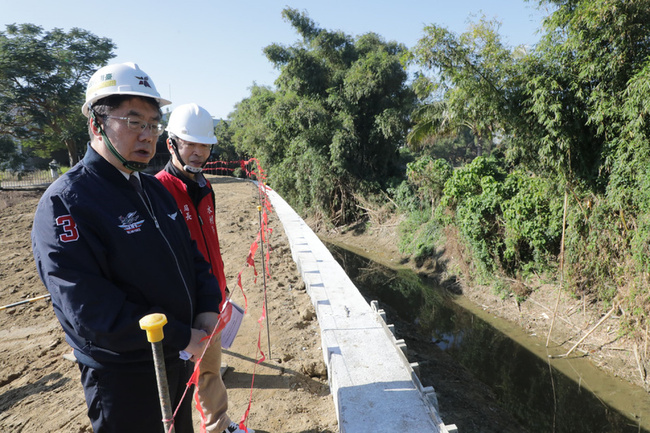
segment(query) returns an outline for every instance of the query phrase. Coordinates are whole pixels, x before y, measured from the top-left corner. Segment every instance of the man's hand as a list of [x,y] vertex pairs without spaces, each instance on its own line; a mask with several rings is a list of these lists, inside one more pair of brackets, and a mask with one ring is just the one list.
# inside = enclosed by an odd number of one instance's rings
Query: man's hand
[[197,315],[193,327],[205,331],[209,336],[216,326],[219,318],[219,314],[215,312],[205,312]]
[[203,354],[204,347],[208,340],[200,341],[208,335],[206,331],[198,329],[192,328],[191,331],[191,339],[189,344],[184,350],[190,354],[191,354],[190,360],[194,362]]

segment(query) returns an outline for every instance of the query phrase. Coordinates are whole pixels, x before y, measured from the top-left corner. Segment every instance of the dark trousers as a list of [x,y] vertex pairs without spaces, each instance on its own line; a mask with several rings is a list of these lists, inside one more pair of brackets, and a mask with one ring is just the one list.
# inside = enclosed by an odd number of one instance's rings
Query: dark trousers
[[[90,420],[95,433],[165,433],[153,361],[151,367],[137,371],[101,370],[79,364],[82,385],[84,390]],[[172,411],[176,411],[194,367],[191,362],[177,361],[166,367]],[[192,412],[191,406],[193,387],[188,390],[174,419],[175,433],[193,433]]]

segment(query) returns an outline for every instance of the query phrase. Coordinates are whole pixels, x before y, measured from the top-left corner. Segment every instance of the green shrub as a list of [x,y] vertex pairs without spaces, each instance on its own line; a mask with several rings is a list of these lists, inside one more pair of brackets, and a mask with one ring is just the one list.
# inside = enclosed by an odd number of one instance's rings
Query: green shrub
[[518,275],[524,272],[544,270],[553,264],[558,253],[561,236],[563,194],[557,190],[557,184],[518,170],[507,174],[500,160],[494,157],[478,157],[471,163],[456,170],[446,183],[440,209],[436,209],[435,218],[439,225],[454,224],[468,246],[477,269],[483,274],[493,274],[497,271],[502,271],[509,275]]
[[504,184],[505,198],[501,205],[503,216],[505,249],[503,253],[503,266],[512,273],[521,269],[542,271],[551,263],[559,252],[562,230],[563,192],[557,188],[557,183],[550,182],[544,178],[536,177],[520,171],[516,171],[508,175]]
[[616,294],[617,288],[626,286],[627,260],[629,253],[629,238],[620,223],[622,215],[606,201],[597,197],[588,208],[583,208],[574,201],[567,216],[566,252],[565,257],[567,282],[576,295],[593,295],[601,301],[611,301]]
[[445,183],[452,175],[453,169],[451,165],[444,159],[433,159],[429,156],[425,155],[412,162],[407,164],[407,168],[406,172],[409,183],[413,186],[422,202],[430,203],[433,207],[443,194]]
[[[472,258],[480,272],[487,273],[494,271],[496,263],[495,258],[498,258],[503,247],[503,241],[500,237],[499,224],[502,182],[506,178],[506,174],[500,162],[495,158],[478,157],[469,164],[454,171],[452,176],[445,182],[444,192],[441,202],[441,206],[451,211],[452,215],[451,220],[458,229],[471,252]],[[444,211],[440,210],[435,213],[441,225],[450,221]]]
[[417,261],[432,256],[436,248],[437,242],[439,239],[439,225],[431,217],[431,213],[429,209],[423,210],[416,210],[409,213],[407,219],[401,222],[398,229],[399,237],[399,251],[403,254],[409,254]]
[[[387,192],[400,210],[407,213],[410,212],[414,212],[418,210],[422,210],[422,205],[408,181],[402,181],[396,188],[388,188]],[[428,204],[425,208],[429,209]]]
[[493,157],[477,157],[470,163],[454,171],[452,175],[446,182],[444,188],[444,193],[442,199],[445,206],[455,209],[457,203],[461,202],[468,197],[479,195],[482,193],[481,186],[481,179],[488,177],[492,178],[498,182],[502,181],[506,178],[506,173],[500,161]]

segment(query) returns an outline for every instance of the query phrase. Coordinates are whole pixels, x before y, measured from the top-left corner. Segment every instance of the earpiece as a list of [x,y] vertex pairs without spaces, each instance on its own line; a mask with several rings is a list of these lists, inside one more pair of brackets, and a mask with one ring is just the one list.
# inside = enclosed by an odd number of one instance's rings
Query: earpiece
[[90,112],[90,116],[91,126],[101,131],[101,126],[98,121],[95,113],[94,110],[91,110]]

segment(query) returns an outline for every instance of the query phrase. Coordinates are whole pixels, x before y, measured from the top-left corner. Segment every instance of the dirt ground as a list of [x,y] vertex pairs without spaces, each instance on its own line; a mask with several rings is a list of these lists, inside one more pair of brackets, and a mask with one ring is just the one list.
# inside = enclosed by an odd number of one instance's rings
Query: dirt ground
[[[259,229],[258,190],[253,183],[225,177],[213,177],[212,181],[220,204],[217,208],[217,222],[229,286],[234,291],[233,300],[244,307],[247,301],[248,310],[233,346],[223,354],[228,367],[224,380],[228,389],[231,418],[238,421],[244,414],[252,397],[248,425],[260,433],[332,433],[338,431],[333,401],[328,386],[318,326],[311,303],[295,265],[281,224],[274,214],[269,215],[269,224],[273,231],[270,241],[270,278],[266,278],[269,336],[265,321],[258,323],[264,299],[264,283],[259,249],[256,256],[257,281],[251,267],[246,267],[245,259]],[[0,310],[0,432],[91,432],[76,364],[62,357],[70,351],[48,300],[40,300]],[[0,304],[7,305],[47,293],[37,275],[31,252],[30,232],[35,208],[42,191],[0,191]],[[521,432],[507,415],[490,401],[490,392],[472,380],[451,360],[441,353],[435,365],[451,382],[431,384],[438,390],[445,390],[443,421],[474,417],[482,432]],[[588,352],[597,365],[639,386],[646,386],[640,373],[644,367],[644,351],[630,340],[617,337],[620,315],[614,313],[586,339],[579,349]],[[517,305],[513,298],[502,299],[484,287],[462,288],[463,295],[485,310],[516,323],[529,332],[547,335],[556,301],[556,290],[540,290],[534,286],[527,301]],[[382,225],[361,232],[351,229],[328,232],[314,225],[320,235],[344,244],[354,245],[368,256],[389,266],[407,266],[426,274],[441,269],[432,263],[414,264],[398,254],[395,230],[398,221],[386,221]],[[579,300],[561,297],[553,330],[553,339],[569,348],[598,322],[605,312],[592,311]],[[450,243],[438,261],[444,261],[447,273],[459,269],[455,261],[462,254]],[[236,277],[241,270],[246,299],[235,286]],[[268,357],[259,365],[258,342]]]

